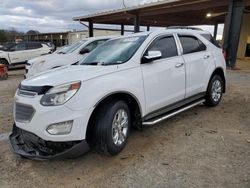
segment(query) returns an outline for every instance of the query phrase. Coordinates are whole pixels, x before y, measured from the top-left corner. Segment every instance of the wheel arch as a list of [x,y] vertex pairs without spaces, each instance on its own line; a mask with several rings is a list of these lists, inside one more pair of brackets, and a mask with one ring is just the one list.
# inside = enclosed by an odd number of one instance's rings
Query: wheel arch
[[9,61],[5,58],[0,58],[0,60],[3,60],[7,62],[7,65],[9,65]]
[[226,91],[226,80],[225,75],[223,69],[224,68],[218,67],[213,71],[213,72],[208,83],[208,86],[210,82],[214,75],[219,75],[222,79],[224,87],[223,88],[223,93],[227,92]]
[[141,127],[142,108],[138,99],[136,96],[129,92],[124,91],[120,91],[118,92],[114,92],[107,95],[102,98],[94,105],[94,109],[91,114],[87,125],[86,138],[87,142],[91,145],[93,145],[95,141],[94,135],[95,123],[95,117],[103,105],[104,105],[112,100],[122,100],[126,102],[127,103],[130,110],[133,124],[133,126],[138,128]]

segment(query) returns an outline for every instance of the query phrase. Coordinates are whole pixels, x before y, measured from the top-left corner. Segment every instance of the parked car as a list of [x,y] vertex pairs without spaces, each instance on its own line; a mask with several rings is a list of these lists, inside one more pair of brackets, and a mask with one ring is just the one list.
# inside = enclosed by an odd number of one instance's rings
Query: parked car
[[0,64],[4,64],[8,66],[10,65],[14,65],[27,62],[27,61],[31,59],[42,55],[47,54],[51,52],[51,50],[49,46],[43,43],[39,42],[22,42],[18,43],[10,43],[2,48],[1,47],[0,54]]
[[10,137],[10,141],[15,153],[28,158],[38,159],[46,159],[68,157],[76,157],[88,151],[89,147],[94,148],[101,153],[112,155],[120,153],[125,146],[132,126],[139,128],[149,125],[153,125],[170,117],[197,105],[204,104],[211,107],[219,104],[226,87],[226,64],[221,49],[216,46],[200,34],[209,34],[204,31],[198,31],[187,29],[168,29],[152,32],[138,33],[109,40],[93,51],[77,65],[62,67],[22,81],[15,95],[14,120],[13,132]]
[[81,41],[77,42],[70,46],[62,49],[57,52],[50,55],[34,58],[27,62],[26,67],[26,78],[28,78],[35,75],[48,70],[60,67],[65,65],[69,65],[77,62],[87,54],[98,46],[100,45],[109,39],[113,37],[109,36],[107,37],[95,37],[87,38]]

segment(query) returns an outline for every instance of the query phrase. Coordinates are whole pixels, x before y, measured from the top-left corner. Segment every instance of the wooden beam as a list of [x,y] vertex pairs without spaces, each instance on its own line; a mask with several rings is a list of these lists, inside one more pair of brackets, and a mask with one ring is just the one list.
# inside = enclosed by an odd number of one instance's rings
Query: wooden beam
[[121,35],[124,35],[124,24],[121,24]]
[[134,31],[135,33],[140,32],[140,16],[138,15],[136,15],[134,19]]
[[91,21],[89,21],[89,37],[93,37],[94,36],[93,27],[93,22]]

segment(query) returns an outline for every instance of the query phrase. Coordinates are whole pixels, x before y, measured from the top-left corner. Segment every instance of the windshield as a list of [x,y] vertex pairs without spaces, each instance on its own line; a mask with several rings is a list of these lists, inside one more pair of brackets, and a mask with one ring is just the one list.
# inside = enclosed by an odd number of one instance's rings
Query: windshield
[[87,57],[82,59],[80,62],[81,65],[98,65],[96,64],[105,65],[111,65],[124,63],[130,59],[135,53],[140,46],[146,38],[147,36],[131,36],[129,37],[116,39],[105,42],[104,44],[98,47],[90,53]]
[[77,42],[73,44],[70,46],[69,46],[62,50],[60,52],[64,54],[68,54],[73,52],[77,49],[83,44],[87,41],[85,40],[83,41]]

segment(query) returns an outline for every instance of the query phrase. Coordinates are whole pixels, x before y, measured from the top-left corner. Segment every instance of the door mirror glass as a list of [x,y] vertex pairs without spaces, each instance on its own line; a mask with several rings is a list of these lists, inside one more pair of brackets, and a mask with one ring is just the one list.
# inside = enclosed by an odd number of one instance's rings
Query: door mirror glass
[[155,60],[161,59],[162,55],[161,51],[148,51],[146,55],[144,55],[142,59],[142,63],[147,63],[151,62]]
[[85,48],[81,50],[80,53],[81,55],[82,53],[82,55],[90,52],[90,50],[86,48]]

